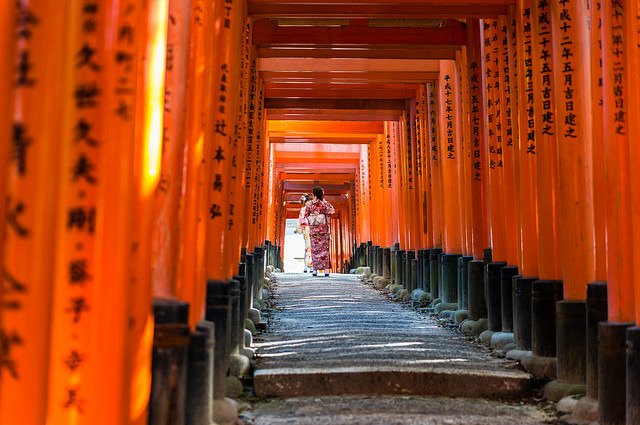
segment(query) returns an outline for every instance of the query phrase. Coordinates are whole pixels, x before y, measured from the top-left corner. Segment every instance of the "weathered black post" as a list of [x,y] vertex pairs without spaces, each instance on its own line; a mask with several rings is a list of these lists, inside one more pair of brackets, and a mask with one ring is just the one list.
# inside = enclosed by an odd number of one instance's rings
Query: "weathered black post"
[[206,320],[213,322],[215,327],[214,334],[215,338],[214,345],[214,400],[223,400],[225,397],[225,381],[229,364],[231,345],[232,305],[232,289],[228,282],[217,280],[208,280],[207,285],[206,308]]
[[504,262],[492,262],[487,265],[487,274],[486,278],[487,290],[486,289],[487,304],[488,330],[498,332],[502,330],[502,306],[501,297],[502,293],[501,284],[501,269],[508,263]]
[[187,389],[186,408],[186,425],[211,425],[212,421],[213,407],[213,366],[214,356],[213,352],[214,338],[214,324],[207,321],[203,321],[196,325],[196,329],[191,335],[191,340],[188,353]]
[[[531,290],[531,347],[533,355],[541,357],[556,357],[556,304],[563,298],[563,285],[562,281],[556,280],[538,280],[532,283]],[[586,329],[586,324],[583,322],[581,327]]]
[[518,275],[518,266],[506,266],[501,269],[501,293],[502,327],[502,332],[513,332],[513,303],[512,298],[513,290],[512,286],[514,276]]
[[189,311],[188,303],[172,298],[155,298],[153,302],[154,320],[154,339],[152,353],[152,379],[149,406],[149,425],[185,425],[185,410],[187,391],[187,371],[188,349],[190,338],[190,331],[188,323]]

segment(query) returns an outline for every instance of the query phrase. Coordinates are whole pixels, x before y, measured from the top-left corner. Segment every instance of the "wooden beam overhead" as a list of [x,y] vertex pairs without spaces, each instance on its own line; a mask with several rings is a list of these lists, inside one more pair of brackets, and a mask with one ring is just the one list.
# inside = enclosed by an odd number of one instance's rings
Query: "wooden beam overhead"
[[354,135],[361,134],[378,133],[380,134],[384,132],[384,128],[383,124],[376,122],[363,121],[357,122],[339,122],[329,123],[322,121],[311,120],[304,122],[292,122],[270,121],[267,124],[267,130],[270,132],[286,132],[291,134],[296,133],[324,133],[328,132],[335,133],[349,133]]
[[314,163],[319,162],[341,164],[354,162],[359,163],[360,159],[360,153],[346,153],[324,152],[283,152],[275,151],[275,162],[281,162],[285,161],[290,163],[303,162],[312,162]]
[[340,99],[344,98],[353,99],[411,99],[416,97],[416,90],[373,89],[326,89],[304,88],[289,88],[265,89],[265,90],[265,96],[272,98],[320,98],[318,97]]
[[338,48],[289,47],[282,47],[272,46],[258,48],[258,57],[263,58],[347,58],[378,59],[431,59],[435,60],[442,59],[455,59],[455,52],[460,48],[457,46],[417,46],[410,48],[389,48],[376,46],[368,48],[346,48],[342,47]]
[[[291,191],[306,190],[310,186],[314,183],[307,183],[309,184],[301,183],[296,183],[284,181],[283,186],[285,191]],[[337,192],[348,191],[351,186],[347,183],[343,184],[334,184],[322,186],[326,193]]]
[[294,82],[343,83],[349,82],[358,83],[376,82],[383,83],[396,83],[400,82],[409,83],[424,83],[438,79],[438,72],[330,72],[317,72],[307,71],[305,72],[292,70],[290,71],[261,71],[259,76],[263,77],[265,82],[281,83],[282,82]]
[[369,0],[365,2],[332,0],[314,1],[310,2],[278,0],[274,1],[248,0],[248,16],[257,17],[319,18],[434,18],[489,18],[507,14],[508,5],[515,5],[515,0],[496,0],[479,2],[470,0],[463,2],[449,2],[442,0],[435,2],[424,2],[403,1],[393,2],[386,0],[381,2]]
[[281,171],[279,174],[279,179],[283,181],[301,180],[310,181],[334,180],[347,182],[355,179],[355,173],[329,173],[331,172],[321,173],[315,172],[309,173],[305,173],[285,171]]
[[275,167],[282,170],[306,172],[310,171],[327,170],[334,172],[351,172],[359,168],[359,162],[347,163],[329,163],[321,162],[313,163],[308,158],[305,160],[288,162],[282,161],[275,161]]
[[401,111],[383,110],[341,110],[337,109],[331,110],[316,109],[306,110],[284,109],[266,109],[266,118],[272,120],[321,120],[334,121],[338,120],[363,121],[397,121],[402,117]]
[[369,144],[374,138],[328,138],[323,135],[324,137],[285,137],[269,137],[269,142],[273,144],[286,144],[301,143],[324,144]]
[[334,73],[347,72],[439,72],[439,61],[427,59],[370,59],[316,58],[258,58],[258,70],[262,72],[288,72],[294,70],[298,72],[330,72]]
[[406,110],[406,101],[401,99],[297,99],[275,98],[265,98],[264,105],[266,109],[271,109],[312,110],[323,109],[328,110],[332,109],[341,110],[348,110],[352,109],[359,110],[379,110],[402,111]]
[[276,44],[301,45],[308,44],[339,45],[374,45],[378,44],[393,45],[465,45],[467,41],[467,33],[465,27],[437,28],[372,28],[364,26],[332,27],[273,27],[268,20],[254,22],[252,40],[254,45],[265,46]]

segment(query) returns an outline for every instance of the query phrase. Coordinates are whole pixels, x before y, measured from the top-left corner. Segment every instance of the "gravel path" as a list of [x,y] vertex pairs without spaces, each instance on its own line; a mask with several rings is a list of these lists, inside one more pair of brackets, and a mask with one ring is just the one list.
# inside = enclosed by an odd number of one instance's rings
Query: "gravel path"
[[[492,356],[488,350],[455,331],[441,327],[433,320],[389,299],[380,292],[361,282],[355,275],[332,275],[328,277],[314,277],[304,274],[278,274],[274,298],[276,306],[269,318],[269,330],[256,339],[257,356],[256,370],[295,369],[333,371],[348,368],[366,368],[370,370],[446,370],[461,374],[456,385],[465,386],[464,374],[478,374],[520,376],[524,374],[513,362]],[[526,425],[555,423],[555,416],[545,412],[534,403],[458,398],[377,395],[361,396],[340,396],[299,397],[267,400],[255,399],[245,405],[241,418],[245,424],[262,425],[298,424],[302,425],[391,424],[405,425],[416,424],[457,424],[484,425],[519,424]]]

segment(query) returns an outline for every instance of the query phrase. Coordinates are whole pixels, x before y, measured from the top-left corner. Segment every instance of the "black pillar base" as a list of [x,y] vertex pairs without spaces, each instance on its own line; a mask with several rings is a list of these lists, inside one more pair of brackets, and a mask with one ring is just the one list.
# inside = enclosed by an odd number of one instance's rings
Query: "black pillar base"
[[627,390],[626,397],[626,424],[640,424],[640,327],[635,326],[627,329],[627,372],[626,370],[627,379],[626,386]]
[[207,321],[202,321],[196,326],[196,330],[192,334],[188,356],[187,396],[186,403],[186,425],[211,425],[213,409],[213,362],[214,324]]
[[399,267],[398,274],[399,282],[406,290],[407,286],[407,251],[403,250],[398,251],[399,261],[398,260]]
[[214,400],[223,400],[225,397],[225,381],[229,364],[231,346],[232,300],[232,288],[227,282],[218,280],[207,280],[206,311],[205,316],[207,321],[213,322],[215,326],[214,333],[214,393],[213,391]]
[[439,256],[442,255],[442,248],[431,248],[429,256],[429,262],[430,284],[430,289],[431,295],[433,299],[439,298],[441,294],[439,290],[440,281],[440,277]]
[[430,270],[429,261],[430,249],[424,249],[420,260],[421,262],[421,274],[422,278],[421,285],[421,289],[426,292],[430,292]]
[[518,266],[506,266],[501,269],[501,289],[502,323],[502,332],[513,332],[513,302],[512,298],[513,288],[513,277],[518,275]]
[[556,349],[556,304],[562,299],[563,293],[563,282],[559,280],[537,280],[531,284],[531,338],[532,354],[541,357],[555,357],[557,352]]
[[626,364],[626,333],[628,328],[634,326],[634,323],[614,322],[601,322],[599,326],[598,382],[599,425],[626,425],[626,381],[627,377]]
[[155,323],[152,356],[152,378],[149,402],[149,424],[152,425],[169,423],[179,425],[184,425],[187,390],[187,371],[188,349],[190,341],[190,331],[188,323],[189,311],[189,304],[180,300],[169,298],[154,298],[153,303],[154,319]]
[[411,278],[410,283],[412,288],[411,293],[419,288],[417,280],[418,278],[418,263],[419,263],[418,259],[413,259],[411,262]]
[[461,254],[443,254],[441,257],[441,272],[442,288],[443,288],[441,296],[444,303],[457,303],[458,275],[458,268],[457,264],[458,260],[461,256]]
[[485,317],[487,313],[486,302],[484,292],[484,260],[473,260],[468,263],[468,283],[469,305],[469,315],[470,319],[475,320]]
[[424,291],[424,276],[423,269],[424,261],[423,263],[424,255],[424,249],[418,249],[416,252],[416,280],[415,278],[416,289],[420,289]]
[[411,294],[415,288],[413,281],[414,272],[412,268],[412,263],[415,258],[415,250],[407,250],[405,256],[406,260],[405,261],[405,280],[403,283],[404,286],[408,291]]
[[587,316],[587,336],[586,371],[586,384],[587,396],[595,400],[598,396],[598,324],[607,320],[608,315],[607,298],[607,287],[606,282],[592,282],[587,285],[587,300],[586,304]]
[[532,350],[531,335],[531,287],[534,281],[538,281],[538,277],[514,277],[513,281],[514,333],[514,339],[518,350],[528,351]]
[[492,262],[487,264],[486,287],[488,326],[488,330],[496,332],[502,331],[502,304],[501,300],[502,296],[501,283],[501,269],[508,264],[505,262]]
[[390,248],[386,247],[382,249],[382,274],[385,279],[390,279],[391,277],[390,253]]
[[586,301],[572,300],[559,301],[556,306],[557,318],[557,366],[558,380],[563,383],[582,385],[586,384],[586,346],[587,348],[586,335],[587,330],[586,319]]
[[383,248],[377,245],[376,250],[376,270],[375,274],[379,276],[383,276]]
[[391,248],[390,249],[390,278],[393,284],[397,284],[397,249],[393,247]]
[[468,263],[473,260],[473,256],[464,256],[459,258],[458,259],[458,289],[457,294],[458,296],[457,301],[458,305],[458,309],[463,310],[467,310],[469,305],[468,284]]

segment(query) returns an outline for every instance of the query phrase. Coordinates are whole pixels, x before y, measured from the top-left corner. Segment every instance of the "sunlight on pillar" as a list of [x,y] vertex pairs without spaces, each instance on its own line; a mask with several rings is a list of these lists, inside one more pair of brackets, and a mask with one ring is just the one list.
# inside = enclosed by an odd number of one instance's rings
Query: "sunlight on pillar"
[[143,179],[143,195],[149,195],[154,191],[159,177],[162,141],[164,101],[164,85],[166,49],[168,0],[158,0],[156,3],[155,16],[150,17],[150,24],[148,38],[148,54],[150,66],[146,89],[147,95],[147,102],[144,126],[144,149],[145,171]]
[[[132,376],[131,390],[130,417],[130,423],[146,423],[147,407],[149,400],[151,381],[151,376],[148,370],[139,367]],[[134,354],[137,359],[136,364],[142,364],[150,359],[150,354],[146,349],[152,346],[154,334],[154,320],[152,315],[149,315],[141,338],[142,340],[138,352]]]

